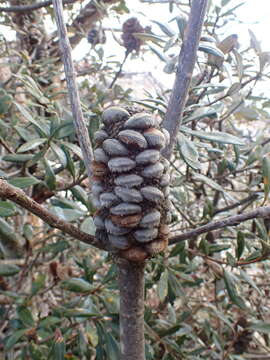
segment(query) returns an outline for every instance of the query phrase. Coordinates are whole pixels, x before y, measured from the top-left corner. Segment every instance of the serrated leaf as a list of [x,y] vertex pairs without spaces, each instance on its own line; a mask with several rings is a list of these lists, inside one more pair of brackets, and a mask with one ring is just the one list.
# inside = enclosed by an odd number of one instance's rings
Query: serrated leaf
[[93,290],[93,286],[88,282],[82,279],[78,278],[70,278],[70,279],[62,281],[61,284],[61,288],[62,288],[69,291],[81,293],[85,293],[90,291]]
[[6,217],[14,215],[17,211],[16,206],[12,203],[5,201],[0,201],[0,216],[2,217]]
[[16,177],[9,179],[8,178],[8,183],[16,187],[18,187],[22,189],[40,183],[40,180],[36,179],[37,178],[30,176],[32,177]]
[[215,131],[217,132],[208,132],[204,131],[192,130],[186,127],[182,126],[181,126],[180,130],[191,135],[207,140],[219,143],[227,144],[240,145],[245,145],[245,142],[237,137],[233,135],[227,133],[221,132]]
[[157,290],[160,301],[163,302],[165,299],[168,293],[168,272],[166,268],[161,275],[161,276],[158,282],[157,286]]
[[13,276],[20,272],[20,268],[16,265],[12,264],[6,264],[0,263],[0,276]]
[[233,277],[225,270],[224,271],[224,280],[227,292],[230,299],[233,303],[242,309],[246,309],[245,303],[244,302],[242,298],[238,295],[236,290],[235,281]]

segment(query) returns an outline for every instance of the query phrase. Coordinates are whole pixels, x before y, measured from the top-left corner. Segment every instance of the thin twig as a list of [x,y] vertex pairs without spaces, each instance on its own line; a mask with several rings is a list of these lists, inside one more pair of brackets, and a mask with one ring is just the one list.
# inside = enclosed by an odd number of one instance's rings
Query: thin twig
[[71,103],[72,111],[74,119],[74,123],[77,135],[83,155],[85,167],[90,181],[91,180],[92,172],[91,166],[93,159],[93,152],[89,136],[88,130],[86,126],[81,107],[78,89],[76,81],[75,71],[72,59],[71,52],[71,48],[67,33],[66,27],[64,22],[63,13],[63,8],[61,0],[53,0],[60,42],[60,48],[61,48],[65,71],[67,84]]
[[211,222],[198,228],[179,235],[173,236],[170,239],[169,243],[170,245],[178,243],[183,241],[188,240],[200,235],[211,231],[229,226],[236,226],[242,222],[256,218],[270,218],[270,206],[266,206],[264,207],[259,207],[255,210],[238,215],[232,216],[213,222]]
[[26,195],[22,190],[13,186],[9,184],[4,180],[0,178],[0,198],[8,199],[26,209],[40,218],[46,223],[50,225],[51,227],[56,228],[68,234],[74,238],[103,250],[110,250],[107,244],[100,243],[96,240],[94,236],[88,234],[82,231],[72,224],[65,221],[61,219],[55,215],[51,213],[45,208]]
[[192,2],[189,18],[183,42],[178,60],[178,65],[175,80],[169,102],[163,125],[169,132],[171,137],[169,145],[163,151],[164,156],[169,159],[178,134],[179,129],[184,108],[186,101],[192,75],[196,60],[197,51],[207,5],[208,1],[206,0],[197,0]]
[[[14,6],[8,7],[0,7],[0,12],[8,12],[23,13],[40,9],[41,8],[51,6],[53,1],[52,0],[48,0],[46,1],[45,1],[29,5]],[[62,0],[63,2],[63,4],[71,4],[82,0]]]
[[120,65],[118,72],[115,74],[114,78],[111,83],[109,87],[109,89],[111,89],[117,80],[120,75],[121,75],[122,71],[122,69],[126,61],[128,56],[130,53],[131,52],[127,51],[126,50],[124,58],[121,64]]

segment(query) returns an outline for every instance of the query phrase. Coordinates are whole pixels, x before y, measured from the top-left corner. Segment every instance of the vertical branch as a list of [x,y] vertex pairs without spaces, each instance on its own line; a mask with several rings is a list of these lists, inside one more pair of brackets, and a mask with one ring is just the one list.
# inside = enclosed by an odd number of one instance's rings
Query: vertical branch
[[163,125],[170,133],[170,144],[164,149],[163,154],[166,158],[170,158],[174,144],[175,144],[181,121],[181,119],[186,101],[192,75],[195,64],[198,46],[207,6],[208,0],[193,0],[183,42],[179,56],[177,70],[175,79]]
[[80,103],[78,88],[76,82],[75,71],[72,59],[71,52],[71,48],[67,33],[66,27],[64,23],[62,0],[53,0],[53,2],[58,30],[60,46],[62,53],[62,57],[64,65],[66,77],[67,85],[68,87],[75,127],[79,143],[82,150],[84,161],[88,176],[90,178],[92,174],[91,168],[91,164],[93,160],[93,152],[87,128],[84,120],[82,111]]
[[119,276],[120,300],[120,329],[121,351],[121,355],[120,360],[145,360],[144,337],[144,263],[140,263],[130,262],[120,258],[118,262]]

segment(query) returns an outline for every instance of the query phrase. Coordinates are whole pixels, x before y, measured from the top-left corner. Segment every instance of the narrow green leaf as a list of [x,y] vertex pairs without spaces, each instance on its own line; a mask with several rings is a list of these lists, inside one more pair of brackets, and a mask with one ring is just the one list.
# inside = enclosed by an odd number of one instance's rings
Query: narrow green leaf
[[249,325],[249,328],[256,331],[266,334],[269,334],[270,332],[270,323],[262,322],[255,322],[257,323],[253,323]]
[[28,161],[32,159],[33,157],[33,155],[31,154],[10,154],[2,157],[2,160],[10,162],[19,163],[23,163]]
[[0,276],[11,276],[15,275],[20,272],[20,268],[16,265],[12,264],[4,264],[0,263]]
[[240,231],[238,231],[237,234],[237,241],[236,256],[238,260],[240,259],[242,255],[245,248],[245,238],[244,234]]
[[202,174],[197,174],[197,173],[193,175],[193,176],[195,180],[198,180],[203,182],[215,190],[222,192],[226,191],[217,183],[213,180]]
[[57,144],[53,143],[52,144],[51,142],[50,147],[53,151],[56,156],[59,160],[61,164],[65,167],[66,167],[67,163],[67,159],[65,153]]
[[163,302],[165,299],[168,293],[168,271],[166,268],[161,275],[161,276],[158,282],[157,286],[157,290],[160,301]]
[[14,332],[8,339],[5,345],[5,350],[7,351],[11,350],[16,343],[21,339],[28,330],[29,329],[22,329]]
[[195,130],[192,130],[186,127],[182,126],[181,126],[180,130],[184,132],[206,140],[213,141],[219,143],[229,144],[238,145],[245,145],[245,142],[237,137],[233,135],[227,133],[221,132],[207,132]]
[[56,186],[56,177],[52,168],[49,162],[45,157],[44,159],[44,163],[45,171],[45,181],[47,185],[50,190],[54,190]]
[[14,103],[23,116],[31,123],[37,127],[40,131],[43,137],[48,137],[49,135],[49,130],[48,126],[43,123],[43,122],[35,120],[30,113],[25,107],[18,103],[14,102]]
[[61,142],[61,144],[65,147],[66,147],[79,157],[82,161],[83,159],[83,157],[82,152],[80,148],[80,147],[75,144],[67,142]]
[[179,134],[178,144],[180,149],[180,153],[183,160],[192,168],[196,170],[201,169],[201,165],[199,161],[198,160],[198,153],[196,148],[193,142],[186,138],[183,134]]
[[90,234],[91,235],[95,235],[96,229],[95,224],[94,226],[93,218],[91,217],[89,217],[85,219],[84,220],[81,225],[80,228],[80,229],[86,233]]
[[93,286],[88,282],[82,279],[78,278],[70,278],[70,279],[62,281],[61,283],[61,287],[66,290],[74,292],[83,293],[91,291],[93,288]]
[[159,44],[161,42],[165,42],[165,40],[161,37],[153,34],[147,33],[133,33],[132,35],[136,38],[137,38],[143,41],[151,41],[157,44]]
[[224,55],[223,52],[216,47],[212,46],[210,46],[208,42],[206,43],[200,43],[199,46],[198,50],[204,52],[208,54],[213,55],[221,59],[224,59]]
[[262,205],[264,205],[268,198],[268,197],[270,190],[270,161],[269,157],[265,156],[263,158],[262,167],[262,171],[264,187],[264,200]]
[[23,324],[27,327],[33,327],[35,323],[31,313],[29,309],[25,306],[20,306],[17,308],[17,312],[19,317]]
[[173,35],[177,35],[175,33],[168,25],[155,20],[152,20],[152,22],[158,25],[160,29],[164,32],[164,34],[170,37],[175,36]]
[[17,152],[25,152],[33,149],[46,142],[48,140],[44,138],[41,138],[37,139],[31,140],[20,146],[17,150]]
[[2,217],[6,217],[14,215],[17,211],[16,206],[12,203],[5,201],[0,201],[0,216]]
[[242,298],[237,294],[235,282],[234,278],[231,276],[232,275],[225,270],[224,271],[224,280],[227,292],[230,299],[233,303],[242,309],[246,309],[245,303],[244,302]]
[[40,183],[40,180],[39,180],[32,176],[30,178],[30,176],[28,177],[16,177],[9,179],[8,178],[8,183],[16,187],[23,188],[24,188]]

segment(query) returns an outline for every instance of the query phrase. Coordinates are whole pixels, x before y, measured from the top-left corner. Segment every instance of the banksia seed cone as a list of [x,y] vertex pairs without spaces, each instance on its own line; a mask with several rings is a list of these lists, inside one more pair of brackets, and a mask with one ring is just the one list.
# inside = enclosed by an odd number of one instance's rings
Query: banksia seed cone
[[102,117],[103,126],[94,135],[96,145],[94,155],[92,191],[94,203],[97,209],[94,219],[97,237],[105,239],[117,250],[127,250],[138,249],[143,250],[149,257],[165,249],[168,240],[169,232],[167,223],[169,218],[168,214],[169,208],[168,201],[170,177],[168,172],[169,162],[161,156],[161,151],[169,141],[169,135],[167,131],[161,128],[156,119],[147,113],[134,113],[119,107],[111,107],[103,112]]
[[130,52],[134,50],[138,53],[142,44],[142,41],[134,36],[133,33],[142,33],[145,31],[143,27],[141,25],[136,17],[133,17],[124,22],[124,23],[122,27],[123,34],[122,35],[123,45],[129,53]]

